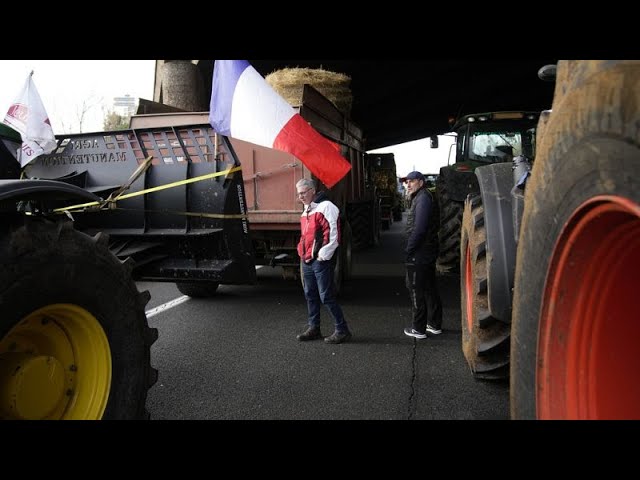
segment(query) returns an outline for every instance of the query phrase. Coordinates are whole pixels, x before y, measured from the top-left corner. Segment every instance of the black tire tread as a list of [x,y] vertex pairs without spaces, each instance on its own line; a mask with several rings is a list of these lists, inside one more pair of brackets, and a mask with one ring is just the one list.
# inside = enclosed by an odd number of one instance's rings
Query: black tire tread
[[[3,267],[0,271],[0,311],[4,312],[0,319],[0,336],[5,335],[15,324],[35,310],[55,303],[70,303],[84,308],[96,318],[107,336],[112,359],[111,387],[103,419],[145,419],[149,416],[145,405],[149,388],[157,382],[157,372],[150,364],[150,348],[158,336],[157,329],[149,327],[144,309],[150,297],[148,292],[139,292],[128,270],[108,249],[108,236],[102,233],[92,237],[76,230],[71,222],[65,219],[57,221],[31,216],[9,225],[0,226],[0,257]],[[24,292],[38,292],[38,295],[25,295]]]
[[217,294],[217,290],[220,284],[216,282],[181,282],[176,284],[177,288],[183,294],[195,298],[209,298],[213,297]]
[[[471,250],[472,285],[466,285],[465,275],[461,274],[460,281],[461,293],[462,350],[472,373],[476,379],[508,379],[510,346],[510,327],[491,315],[488,306],[486,235],[486,228],[484,224],[484,210],[480,195],[469,196],[465,204],[462,225],[460,259],[460,272],[466,272],[466,251],[467,245]],[[473,308],[473,331],[469,332],[467,324],[466,296],[468,292],[472,292],[474,296],[472,300]]]
[[460,236],[464,203],[453,200],[449,195],[444,182],[439,178],[437,182],[437,199],[440,211],[440,226],[438,234],[439,238],[439,251],[438,258],[436,263],[437,269],[440,273],[454,273],[458,272],[460,259]]

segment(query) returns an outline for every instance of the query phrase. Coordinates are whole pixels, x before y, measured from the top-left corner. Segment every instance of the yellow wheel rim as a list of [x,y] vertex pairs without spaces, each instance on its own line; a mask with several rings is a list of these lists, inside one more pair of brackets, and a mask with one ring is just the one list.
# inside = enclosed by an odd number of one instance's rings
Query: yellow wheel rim
[[6,419],[101,419],[108,401],[111,383],[111,353],[106,335],[97,319],[85,309],[72,304],[55,304],[38,309],[21,320],[0,340],[0,416]]

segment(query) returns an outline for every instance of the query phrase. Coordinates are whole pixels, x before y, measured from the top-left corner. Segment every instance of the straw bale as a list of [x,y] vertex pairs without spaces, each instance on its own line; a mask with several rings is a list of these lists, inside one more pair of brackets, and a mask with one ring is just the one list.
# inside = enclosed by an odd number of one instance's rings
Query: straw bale
[[272,72],[264,78],[289,104],[298,108],[302,102],[303,85],[308,83],[328,99],[346,116],[350,115],[352,103],[352,97],[350,86],[351,78],[344,74],[321,69],[297,68],[286,68]]

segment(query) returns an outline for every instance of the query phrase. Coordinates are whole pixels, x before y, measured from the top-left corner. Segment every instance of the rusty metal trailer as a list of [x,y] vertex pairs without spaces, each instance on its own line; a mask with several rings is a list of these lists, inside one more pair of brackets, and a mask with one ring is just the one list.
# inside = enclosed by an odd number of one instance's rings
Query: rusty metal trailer
[[[300,265],[296,247],[300,234],[300,217],[302,206],[297,197],[295,183],[302,178],[314,178],[312,174],[300,160],[290,154],[232,138],[228,139],[241,165],[253,248],[257,265],[282,267],[284,276],[288,278],[298,278]],[[378,244],[380,232],[380,200],[375,191],[371,176],[372,172],[365,155],[365,145],[362,131],[348,119],[328,100],[309,85],[305,85],[301,105],[298,109],[301,116],[326,137],[340,146],[342,155],[351,163],[351,171],[332,188],[327,190],[328,197],[341,209],[342,243],[336,263],[335,280],[338,290],[351,273],[352,250]],[[190,126],[213,130],[208,125],[208,112],[173,113],[134,115],[131,120],[131,127],[134,131],[140,128]]]

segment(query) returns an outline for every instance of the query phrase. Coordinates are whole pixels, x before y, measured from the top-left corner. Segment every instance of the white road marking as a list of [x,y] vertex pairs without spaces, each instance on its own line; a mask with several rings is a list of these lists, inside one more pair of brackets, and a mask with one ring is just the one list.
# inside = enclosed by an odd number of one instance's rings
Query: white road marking
[[[145,312],[147,317],[150,318],[164,311],[174,307],[189,300],[190,296],[184,295],[180,297],[165,303],[159,306]],[[258,265],[254,268],[257,270],[263,267],[262,265]]]
[[164,311],[174,307],[180,304],[185,302],[191,298],[186,295],[177,298],[145,312],[147,317],[150,318]]

